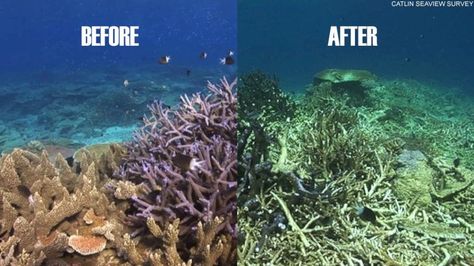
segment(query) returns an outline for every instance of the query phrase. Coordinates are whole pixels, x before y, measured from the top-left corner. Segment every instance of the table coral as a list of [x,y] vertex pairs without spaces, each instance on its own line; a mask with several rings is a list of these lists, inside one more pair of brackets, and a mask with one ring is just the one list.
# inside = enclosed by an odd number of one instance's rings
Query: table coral
[[103,237],[89,236],[85,236],[74,235],[70,236],[68,241],[68,245],[74,249],[74,250],[82,255],[90,255],[98,253],[105,249],[107,240]]
[[376,76],[370,72],[365,70],[357,70],[335,69],[327,69],[316,74],[313,79],[313,86],[319,86],[324,83],[331,88],[332,91],[339,94],[348,96],[348,101],[349,105],[358,106],[371,104],[368,98],[369,85],[377,80]]
[[432,179],[435,172],[428,166],[427,159],[420,151],[403,150],[398,159],[398,163],[402,165],[397,170],[397,178],[394,183],[394,191],[399,199],[413,202],[421,206],[429,205],[432,201],[430,193],[432,186]]
[[365,80],[375,80],[377,77],[369,71],[363,70],[357,70],[335,69],[327,69],[318,73],[314,76],[313,83],[314,85],[318,85],[323,82],[327,82],[328,81],[334,83],[357,82],[361,82]]

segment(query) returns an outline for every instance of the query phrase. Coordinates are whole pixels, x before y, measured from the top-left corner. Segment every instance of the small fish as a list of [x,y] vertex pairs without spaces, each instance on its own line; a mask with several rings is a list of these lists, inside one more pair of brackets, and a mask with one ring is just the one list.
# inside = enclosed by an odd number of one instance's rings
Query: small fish
[[362,220],[374,223],[376,222],[376,215],[374,211],[367,207],[363,206],[360,206],[356,207],[356,213]]
[[128,80],[124,80],[123,84],[125,88],[129,86],[129,81]]
[[208,54],[206,54],[208,53],[204,51],[200,53],[200,59],[203,60],[207,59]]
[[453,164],[456,169],[460,164],[461,162],[461,159],[459,158],[457,158],[453,160]]
[[186,72],[186,76],[188,76],[189,77],[191,73],[191,70],[187,69]]
[[225,58],[221,58],[220,61],[221,64],[224,65],[230,65],[234,64],[235,61],[234,58],[230,55],[226,56]]
[[196,170],[198,166],[200,166],[202,162],[198,162],[197,159],[190,156],[179,153],[176,153],[174,157],[172,159],[173,164],[178,167],[181,171],[186,172],[190,170]]
[[171,58],[170,56],[162,56],[161,58],[160,56],[159,63],[162,64],[168,64],[170,62]]

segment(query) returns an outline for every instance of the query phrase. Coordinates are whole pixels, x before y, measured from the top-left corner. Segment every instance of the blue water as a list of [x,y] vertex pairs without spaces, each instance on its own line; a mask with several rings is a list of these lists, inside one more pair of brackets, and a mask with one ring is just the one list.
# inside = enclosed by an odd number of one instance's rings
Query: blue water
[[[231,49],[236,49],[236,5],[234,0],[215,1],[211,0],[196,1],[188,0],[153,0],[131,1],[120,0],[116,1],[94,1],[90,0],[65,2],[56,0],[33,2],[7,0],[0,2],[0,21],[2,25],[2,59],[0,65],[0,70],[11,69],[23,70],[28,69],[65,67],[72,68],[113,65],[138,65],[155,61],[161,55],[171,55],[175,64],[196,65],[201,63],[198,56],[201,51],[206,50],[212,58],[208,63],[212,64],[218,62],[218,58]],[[84,25],[140,25],[139,35],[140,47],[102,48],[80,47],[80,28]]]
[[[131,1],[120,0],[48,1],[20,1],[6,0],[0,2],[0,56],[0,151],[26,145],[29,141],[36,140],[57,145],[79,145],[126,140],[140,123],[141,118],[147,111],[146,106],[151,100],[160,99],[171,105],[178,103],[179,94],[188,94],[203,90],[208,80],[216,81],[223,76],[235,76],[237,65],[219,65],[219,59],[227,55],[229,50],[236,51],[237,12],[235,0],[205,0],[201,1],[183,0],[153,0]],[[139,26],[139,47],[81,47],[81,26],[101,26],[118,25],[130,25]],[[166,55],[172,57],[169,65],[158,65],[158,58]],[[204,50],[209,57],[202,61],[199,56]],[[129,81],[130,86],[124,86],[124,80]]]
[[[389,0],[355,0],[351,1],[335,0],[301,0],[297,1],[275,0],[262,0],[258,1],[238,0],[239,72],[245,73],[254,69],[260,69],[278,76],[283,87],[290,90],[299,90],[306,84],[311,83],[313,74],[325,68],[353,68],[370,70],[380,76],[390,78],[411,78],[449,88],[458,87],[469,93],[474,93],[474,29],[473,25],[474,7],[468,8],[396,8],[391,6]],[[372,25],[378,28],[378,47],[327,47],[330,25]]]

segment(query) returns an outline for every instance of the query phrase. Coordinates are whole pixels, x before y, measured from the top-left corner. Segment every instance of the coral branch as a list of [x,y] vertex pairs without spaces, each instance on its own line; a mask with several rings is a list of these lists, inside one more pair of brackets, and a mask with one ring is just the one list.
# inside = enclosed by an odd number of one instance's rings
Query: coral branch
[[[219,84],[208,84],[209,95],[194,94],[191,98],[186,95],[181,97],[181,103],[176,109],[168,107],[159,102],[152,103],[149,107],[152,116],[145,119],[145,125],[135,133],[134,140],[127,145],[127,153],[117,177],[123,180],[119,184],[120,193],[116,191],[117,196],[131,198],[133,202],[132,214],[129,219],[141,228],[148,224],[148,229],[155,236],[160,233],[149,219],[153,219],[157,226],[163,228],[179,220],[179,239],[183,241],[191,240],[195,238],[200,222],[207,224],[217,217],[223,218],[215,233],[236,236],[237,149],[236,97],[235,92],[236,80],[230,83],[224,77]],[[139,185],[144,189],[133,189]],[[125,188],[128,193],[123,193]]]

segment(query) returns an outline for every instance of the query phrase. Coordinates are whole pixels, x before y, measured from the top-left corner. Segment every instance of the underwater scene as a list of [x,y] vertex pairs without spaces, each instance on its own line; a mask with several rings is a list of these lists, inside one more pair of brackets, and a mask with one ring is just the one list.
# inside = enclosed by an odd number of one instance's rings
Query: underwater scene
[[[238,92],[238,216],[238,252],[240,265],[474,265],[474,87],[473,70],[474,42],[472,24],[473,9],[399,8],[390,6],[390,1],[297,1],[269,0],[255,1],[239,0],[238,5],[239,87]],[[378,27],[378,47],[328,47],[329,28],[334,25],[373,25]]]
[[[0,65],[0,265],[234,265],[237,259],[236,195],[237,189],[237,100],[236,95],[237,45],[236,4],[235,0],[117,1],[78,1],[68,2],[53,0],[44,2],[1,1],[0,6],[2,58]],[[104,46],[85,46],[83,26],[103,26],[110,30],[107,37],[101,30],[101,37],[110,38]],[[112,46],[113,34],[114,26],[131,30],[136,26],[138,46]]]

